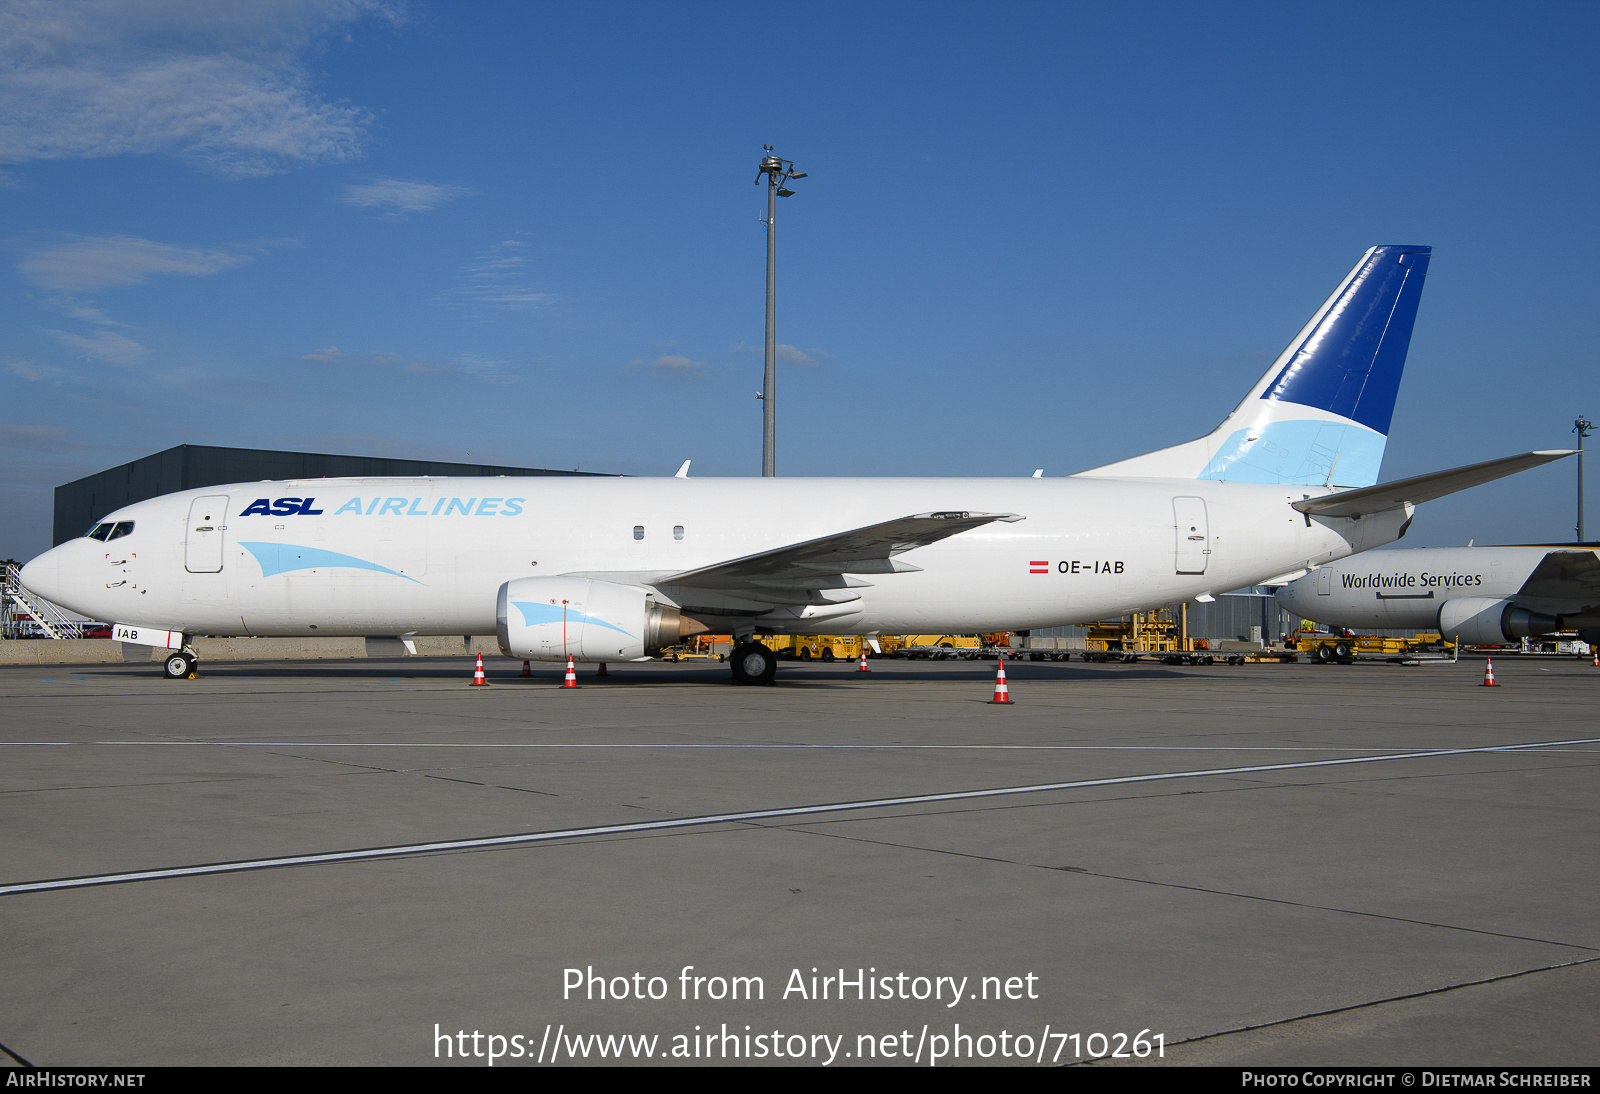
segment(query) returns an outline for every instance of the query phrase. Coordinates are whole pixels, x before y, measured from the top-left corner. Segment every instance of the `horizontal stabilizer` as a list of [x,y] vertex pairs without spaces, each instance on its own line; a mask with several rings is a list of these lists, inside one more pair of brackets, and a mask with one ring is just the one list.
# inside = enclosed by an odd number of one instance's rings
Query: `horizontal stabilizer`
[[1015,514],[950,511],[918,514],[772,550],[667,577],[659,584],[708,589],[767,587],[779,579],[806,579],[796,583],[816,586],[824,574],[887,573],[915,570],[913,566],[893,563],[894,556],[997,521],[1016,521],[1024,518]]
[[1397,508],[1407,503],[1415,505],[1501,478],[1574,454],[1574,450],[1548,450],[1532,452],[1453,469],[1431,473],[1394,482],[1324,495],[1291,503],[1293,508],[1309,515],[1332,517],[1358,517]]

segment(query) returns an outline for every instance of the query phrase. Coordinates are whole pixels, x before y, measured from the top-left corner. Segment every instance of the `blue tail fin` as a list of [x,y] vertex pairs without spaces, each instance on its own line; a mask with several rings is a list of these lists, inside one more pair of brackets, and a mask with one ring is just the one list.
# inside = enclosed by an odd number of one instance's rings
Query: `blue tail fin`
[[1185,477],[1323,487],[1373,485],[1377,480],[1431,250],[1423,246],[1387,245],[1371,248],[1229,417],[1208,437],[1084,473],[1093,476]]
[[1384,246],[1372,249],[1307,338],[1302,339],[1291,360],[1283,366],[1262,398],[1321,409],[1359,423],[1380,434],[1387,435],[1432,249],[1423,247]]

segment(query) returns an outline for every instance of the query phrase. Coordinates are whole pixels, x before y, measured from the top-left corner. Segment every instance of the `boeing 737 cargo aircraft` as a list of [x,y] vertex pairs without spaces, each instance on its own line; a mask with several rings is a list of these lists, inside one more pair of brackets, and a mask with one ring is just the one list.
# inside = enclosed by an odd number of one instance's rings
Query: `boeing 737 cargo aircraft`
[[1439,629],[1443,636],[1476,645],[1494,645],[1561,630],[1576,630],[1591,646],[1600,644],[1600,544],[1574,544],[1551,546],[1492,546],[1377,552],[1343,563],[1324,566],[1280,589],[1276,597],[1286,609],[1308,619],[1344,627]]
[[1370,249],[1219,428],[1205,437],[1123,462],[1058,479],[540,478],[328,479],[240,484],[186,491],[130,505],[26,565],[21,578],[31,590],[77,612],[117,624],[122,640],[168,648],[167,673],[182,678],[195,667],[188,635],[366,635],[498,633],[501,651],[516,659],[606,661],[637,659],[693,633],[731,632],[738,640],[730,659],[734,683],[772,683],[777,662],[755,633],[964,633],[1045,627],[1147,609],[1246,585],[1391,542],[1404,534],[1416,504],[1567,455],[1540,451],[1387,484],[1375,485],[1430,253],[1427,247],[1390,245]]

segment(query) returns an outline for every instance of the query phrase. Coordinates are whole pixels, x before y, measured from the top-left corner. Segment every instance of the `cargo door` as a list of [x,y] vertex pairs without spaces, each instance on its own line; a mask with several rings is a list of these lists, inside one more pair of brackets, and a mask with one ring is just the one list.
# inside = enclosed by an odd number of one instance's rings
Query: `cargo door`
[[191,573],[219,573],[223,567],[223,541],[228,512],[229,495],[199,497],[192,502],[187,526],[185,550],[185,569]]
[[1206,572],[1210,552],[1207,510],[1204,500],[1198,497],[1175,497],[1173,501],[1176,536],[1176,572],[1180,574],[1202,574]]

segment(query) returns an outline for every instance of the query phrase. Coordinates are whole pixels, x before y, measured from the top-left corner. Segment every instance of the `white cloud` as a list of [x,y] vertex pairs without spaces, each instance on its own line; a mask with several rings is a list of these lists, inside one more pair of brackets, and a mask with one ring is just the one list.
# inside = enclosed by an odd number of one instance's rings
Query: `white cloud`
[[381,368],[397,366],[404,371],[417,374],[454,373],[501,380],[507,379],[501,371],[508,361],[486,358],[472,354],[460,354],[449,360],[440,360],[414,355],[386,351],[362,355],[349,355],[331,346],[302,356],[302,360],[338,362],[354,365],[365,364]]
[[330,32],[369,15],[400,21],[399,7],[384,0],[279,0],[273,3],[199,2],[192,0],[13,0],[0,9],[0,159],[7,162],[173,153],[227,178],[270,174],[300,164],[345,160],[359,152],[371,117],[366,110],[320,99],[300,56]]
[[20,264],[20,269],[41,287],[71,292],[143,283],[152,275],[203,276],[247,263],[247,256],[212,250],[177,247],[129,236],[81,237],[36,251]]
[[700,377],[710,367],[708,362],[694,360],[682,355],[662,355],[649,362],[635,358],[628,363],[628,368],[648,368],[667,375]]
[[126,336],[109,331],[102,331],[92,336],[86,337],[62,331],[50,330],[50,334],[65,344],[77,350],[82,356],[101,360],[118,365],[133,365],[148,354],[149,350]]
[[7,363],[7,370],[22,379],[32,382],[39,382],[60,377],[65,374],[63,370],[52,366],[37,364],[31,361],[15,360]]
[[462,269],[466,282],[442,298],[441,302],[457,306],[476,305],[518,310],[552,306],[563,303],[563,298],[529,283],[523,275],[529,259],[514,252],[525,244],[516,240],[508,240],[488,249]]
[[[822,350],[815,348],[808,351],[803,351],[794,346],[780,343],[775,346],[775,355],[778,360],[790,364],[808,366],[817,364],[817,358],[827,356]],[[734,352],[744,352],[764,354],[764,346],[751,346],[742,341],[729,349]]]
[[353,205],[376,208],[388,207],[391,215],[429,211],[450,200],[468,192],[464,187],[387,178],[375,178],[366,183],[347,185],[342,200]]
[[504,359],[491,359],[468,353],[456,355],[452,367],[456,370],[480,377],[493,377],[505,379],[499,372],[510,362]]
[[115,320],[101,309],[91,304],[80,303],[68,297],[62,300],[60,304],[64,313],[72,318],[102,326],[127,327],[128,325]]
[[555,305],[562,301],[561,296],[522,286],[474,286],[458,290],[457,296],[467,301],[515,310]]
[[70,441],[66,428],[57,426],[12,424],[0,423],[0,447],[19,450],[56,453],[64,453],[82,450],[89,446]]

